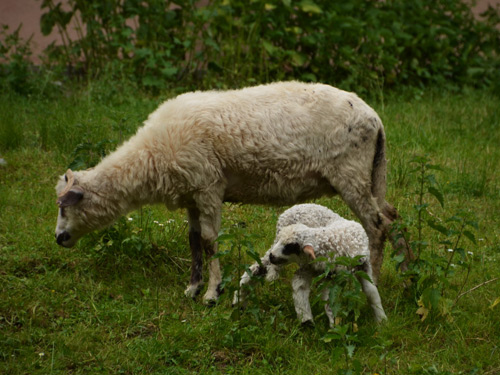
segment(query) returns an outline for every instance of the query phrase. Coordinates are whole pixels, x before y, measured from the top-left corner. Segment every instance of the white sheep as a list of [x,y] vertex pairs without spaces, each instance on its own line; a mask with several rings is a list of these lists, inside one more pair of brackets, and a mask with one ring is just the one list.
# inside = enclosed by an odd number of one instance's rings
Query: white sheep
[[371,259],[376,279],[382,262],[386,227],[378,214],[383,213],[391,222],[397,215],[395,209],[385,201],[386,182],[385,135],[382,123],[375,111],[356,95],[322,84],[283,82],[236,90],[187,93],[167,101],[151,114],[135,135],[90,170],[66,173],[57,185],[59,212],[55,234],[57,243],[63,246],[73,246],[82,235],[111,223],[119,217],[146,204],[163,203],[170,209],[186,208],[189,222],[189,237],[192,256],[191,279],[185,294],[194,298],[202,286],[202,251],[210,259],[208,288],[203,301],[209,302],[218,299],[221,276],[218,259],[211,258],[216,251],[216,240],[220,226],[223,201],[278,205],[292,204],[321,196],[339,194],[362,222],[370,240]]
[[[275,266],[287,264],[293,262],[298,263],[300,267],[295,273],[292,283],[294,305],[298,316],[303,323],[313,321],[309,298],[312,279],[326,271],[326,261],[313,261],[318,257],[325,257],[328,262],[333,262],[338,256],[351,257],[361,256],[361,269],[371,278],[372,272],[369,260],[370,256],[368,238],[363,228],[359,223],[338,217],[331,221],[325,226],[315,228],[299,223],[280,228],[273,245],[264,257],[270,264]],[[358,277],[361,286],[374,312],[376,321],[380,322],[387,318],[383,309],[377,287],[372,283],[362,277]],[[317,211],[317,207],[301,205],[297,210],[298,214],[304,213],[306,218],[310,214],[319,213],[318,217],[322,217],[321,212]],[[328,302],[324,307],[332,327],[335,321]],[[322,295],[323,300],[328,300],[328,289],[323,289]]]

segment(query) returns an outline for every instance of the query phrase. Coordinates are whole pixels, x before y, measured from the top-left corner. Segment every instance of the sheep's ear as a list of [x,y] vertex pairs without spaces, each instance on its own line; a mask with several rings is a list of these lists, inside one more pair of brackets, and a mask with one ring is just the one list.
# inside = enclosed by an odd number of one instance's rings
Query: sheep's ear
[[309,245],[306,245],[305,247],[304,245],[303,252],[306,254],[310,256],[312,260],[314,260],[316,259],[315,252],[313,247]]
[[77,186],[72,188],[67,192],[63,195],[58,198],[57,203],[61,208],[72,206],[76,204],[82,199],[84,194],[83,189]]

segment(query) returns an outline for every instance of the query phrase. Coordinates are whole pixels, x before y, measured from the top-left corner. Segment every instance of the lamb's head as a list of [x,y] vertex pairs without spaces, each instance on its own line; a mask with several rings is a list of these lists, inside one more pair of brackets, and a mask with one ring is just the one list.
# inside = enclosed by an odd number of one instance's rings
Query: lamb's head
[[294,224],[282,228],[275,243],[272,248],[269,255],[269,259],[272,264],[279,265],[288,264],[294,262],[300,264],[308,263],[312,260],[316,259],[314,248],[308,240],[308,233],[312,229],[302,224]]
[[59,207],[59,210],[55,234],[56,240],[59,245],[66,247],[71,247],[85,234],[90,232],[98,227],[96,224],[96,203],[95,194],[90,191],[83,185],[82,180],[87,171],[77,172],[72,172],[69,168],[65,175],[62,175],[56,187],[58,197],[56,202]]

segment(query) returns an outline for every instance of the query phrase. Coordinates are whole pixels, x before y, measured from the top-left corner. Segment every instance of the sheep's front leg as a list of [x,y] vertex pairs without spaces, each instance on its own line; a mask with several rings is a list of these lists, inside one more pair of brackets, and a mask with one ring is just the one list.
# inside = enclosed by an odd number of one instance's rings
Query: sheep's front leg
[[214,199],[218,194],[203,194],[198,197],[199,215],[199,220],[201,231],[201,236],[202,246],[205,252],[208,263],[209,278],[207,290],[202,300],[206,304],[211,304],[215,303],[222,292],[220,288],[222,280],[219,259],[214,257],[217,251],[217,238],[221,223],[221,212],[222,200]]
[[211,304],[215,303],[222,292],[220,287],[222,280],[219,259],[213,259],[213,257],[217,251],[217,243],[213,240],[202,240],[204,245],[205,252],[209,263],[209,278],[207,290],[203,298],[203,302],[206,304]]
[[190,282],[185,292],[186,297],[194,298],[199,294],[203,284],[202,275],[203,256],[201,234],[201,230],[199,220],[199,214],[197,210],[188,210],[189,234],[189,243],[191,251],[191,273]]
[[298,269],[295,274],[292,280],[293,297],[295,309],[298,317],[302,323],[313,322],[313,317],[311,308],[309,300],[312,277],[311,273],[306,270],[302,269]]

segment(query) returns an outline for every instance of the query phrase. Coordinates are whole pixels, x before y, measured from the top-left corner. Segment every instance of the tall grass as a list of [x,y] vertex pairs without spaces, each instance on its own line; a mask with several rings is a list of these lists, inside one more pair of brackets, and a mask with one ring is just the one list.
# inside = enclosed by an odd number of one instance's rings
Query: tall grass
[[[289,283],[293,265],[277,283],[257,283],[249,307],[237,314],[231,306],[231,293],[222,294],[219,305],[208,307],[184,297],[183,292],[189,277],[189,255],[184,211],[169,212],[161,207],[146,207],[120,220],[109,229],[88,235],[73,249],[58,248],[53,237],[56,215],[54,187],[58,175],[80,155],[93,155],[81,163],[94,162],[100,156],[91,152],[106,152],[130,136],[160,101],[129,90],[108,90],[105,84],[95,83],[73,95],[44,98],[3,94],[0,100],[0,152],[8,164],[0,167],[0,374],[75,374],[92,373],[115,374],[190,374],[194,373],[283,374],[373,373],[384,374],[494,374],[499,372],[500,305],[494,304],[498,297],[498,282],[482,284],[499,276],[499,211],[500,109],[498,99],[480,91],[465,91],[457,94],[430,92],[412,100],[394,96],[373,104],[385,123],[388,141],[388,199],[396,205],[404,217],[414,218],[418,180],[409,163],[415,155],[425,155],[443,170],[435,172],[447,202],[443,209],[436,199],[429,199],[429,212],[437,218],[445,218],[461,209],[475,214],[477,222],[476,245],[466,245],[472,254],[470,275],[458,272],[450,276],[450,291],[464,293],[449,317],[431,313],[423,322],[417,314],[417,299],[402,287],[395,263],[386,255],[379,288],[389,320],[384,326],[376,326],[366,305],[361,312],[355,353],[348,365],[334,355],[340,342],[323,340],[329,328],[320,303],[314,302],[316,326],[301,328],[295,316]],[[272,242],[276,220],[283,208],[225,205],[223,216],[223,229],[239,227],[251,241],[252,250],[262,255]],[[224,242],[220,249],[229,253],[221,258],[222,266],[248,264],[254,261],[243,251],[241,260]],[[424,228],[423,237],[436,252],[444,251],[441,234]],[[318,199],[323,204],[350,218],[354,217],[340,199]],[[226,268],[227,290],[235,289],[238,277]],[[77,148],[83,144],[96,145],[103,140],[110,140],[100,148]]]

